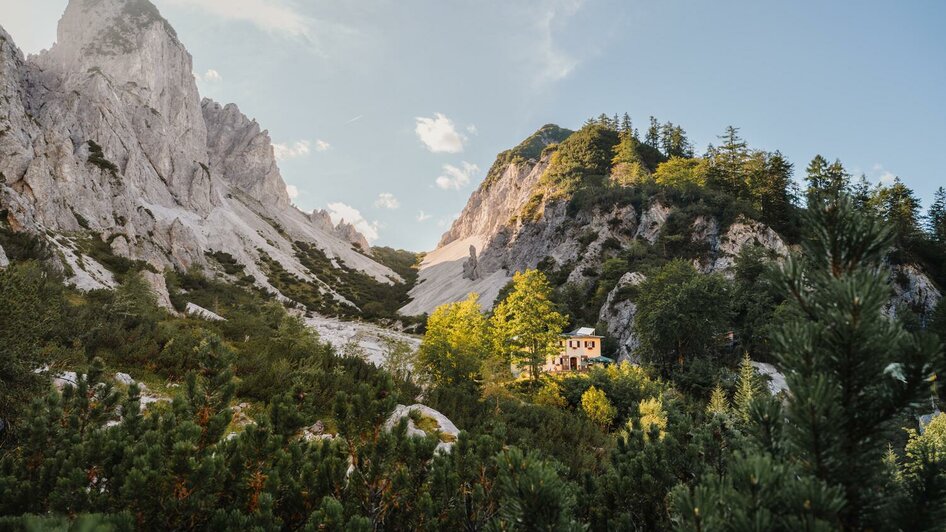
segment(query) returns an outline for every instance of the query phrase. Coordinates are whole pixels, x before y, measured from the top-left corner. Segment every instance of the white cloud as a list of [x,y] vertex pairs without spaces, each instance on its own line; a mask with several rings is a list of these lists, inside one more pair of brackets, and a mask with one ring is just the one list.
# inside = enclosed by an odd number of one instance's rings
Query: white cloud
[[424,222],[432,218],[432,215],[426,213],[422,210],[420,210],[416,219],[417,219],[418,222]]
[[478,130],[476,126],[473,124],[471,124],[466,127],[466,131],[471,134],[473,135],[477,135],[478,134]]
[[381,225],[376,221],[369,221],[363,217],[359,210],[351,206],[341,202],[336,202],[327,204],[327,209],[331,218],[333,223],[337,224],[343,221],[353,225],[359,232],[363,234],[368,241],[372,242],[378,239],[378,231]]
[[286,185],[286,190],[290,200],[293,200],[299,196],[299,191],[297,187],[293,185]]
[[271,33],[293,37],[311,37],[313,20],[296,10],[292,4],[283,0],[164,0],[164,4],[176,6],[196,7],[208,13],[227,19],[251,23],[263,30]]
[[458,133],[452,121],[441,113],[435,113],[434,118],[416,117],[416,123],[415,132],[420,140],[431,152],[440,153],[458,153],[463,151],[463,145],[466,139],[462,134]]
[[[310,153],[310,142],[307,140],[299,140],[293,143],[274,143],[273,146],[275,158],[278,160],[282,160],[295,158],[307,155]],[[324,151],[319,149],[317,145],[317,150]]]
[[208,69],[202,78],[205,82],[217,82],[222,81],[222,77],[219,72],[213,69]]
[[381,193],[378,197],[374,204],[376,207],[388,209],[398,209],[400,206],[400,202],[393,194],[389,193]]
[[315,143],[315,148],[317,152],[323,152],[327,151],[331,148],[331,144],[321,139],[317,139]]
[[472,178],[479,170],[478,166],[469,162],[463,161],[460,168],[449,164],[443,164],[443,170],[444,174],[438,177],[435,182],[438,187],[445,190],[452,189],[458,190],[470,183]]
[[880,184],[889,186],[893,184],[897,176],[889,170],[885,169],[883,165],[879,163],[875,163],[872,168],[874,174],[876,178]]

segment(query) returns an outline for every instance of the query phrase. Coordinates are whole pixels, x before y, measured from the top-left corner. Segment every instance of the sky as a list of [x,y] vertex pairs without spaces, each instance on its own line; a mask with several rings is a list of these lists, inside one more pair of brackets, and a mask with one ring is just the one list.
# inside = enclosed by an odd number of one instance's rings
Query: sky
[[[153,0],[193,56],[200,94],[224,103],[233,102],[268,130],[294,203],[304,210],[323,208],[354,223],[373,243],[418,251],[431,250],[486,174],[497,153],[514,145],[548,122],[575,129],[591,116],[628,112],[641,130],[650,115],[682,125],[700,152],[732,123],[753,148],[782,151],[794,164],[797,179],[815,153],[841,160],[850,171],[877,183],[898,176],[928,205],[934,190],[946,182],[946,2],[935,0],[832,2],[809,0],[764,3],[757,0],[358,0]],[[54,43],[56,24],[68,0],[0,0],[0,23],[26,53],[34,53]]]

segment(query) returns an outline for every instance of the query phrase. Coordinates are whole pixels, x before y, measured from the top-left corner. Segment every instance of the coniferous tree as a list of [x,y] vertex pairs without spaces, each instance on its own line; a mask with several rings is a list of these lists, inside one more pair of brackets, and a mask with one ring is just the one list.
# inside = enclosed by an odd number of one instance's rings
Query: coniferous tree
[[645,139],[645,143],[655,148],[659,148],[660,144],[660,127],[658,121],[654,116],[649,116],[649,125]]
[[839,160],[829,164],[825,158],[817,154],[806,169],[806,181],[808,185],[806,192],[809,203],[817,201],[829,201],[845,193],[849,193],[851,187],[849,175]]
[[927,227],[927,231],[931,239],[941,245],[946,245],[946,190],[941,185],[934,193],[933,200],[928,211],[926,219]]
[[626,111],[623,115],[621,122],[620,132],[625,135],[634,136],[634,130],[631,118]]
[[817,154],[810,162],[806,169],[806,175],[805,180],[807,185],[806,194],[810,199],[826,189],[828,161],[822,155]]
[[810,474],[832,486],[841,486],[846,500],[840,517],[845,529],[883,528],[875,511],[882,495],[879,491],[886,442],[883,437],[891,432],[898,417],[930,391],[927,379],[942,363],[938,347],[930,338],[907,334],[900,323],[889,319],[883,311],[891,292],[883,260],[891,242],[891,232],[883,222],[857,210],[850,199],[843,195],[834,200],[816,204],[811,213],[809,233],[800,256],[792,256],[783,267],[778,285],[788,294],[792,317],[774,336],[774,349],[790,390],[786,405],[786,439],[794,459]]
[[901,249],[908,249],[920,233],[920,203],[911,189],[907,186],[897,177],[891,185],[878,188],[871,201],[873,207],[892,228],[895,242]]
[[494,333],[496,351],[503,354],[510,362],[527,365],[534,384],[538,381],[540,366],[544,364],[548,356],[557,352],[562,330],[568,319],[556,311],[555,306],[551,299],[552,289],[544,275],[537,270],[528,270],[524,273],[517,272],[514,276],[512,293],[494,309],[491,322]]
[[729,403],[725,393],[720,384],[718,382],[713,390],[706,410],[709,415],[727,414],[729,410]]
[[749,156],[747,144],[739,135],[739,129],[733,126],[728,126],[723,135],[720,136],[721,144],[712,150],[711,155],[714,170],[713,179],[718,185],[739,196],[744,188],[744,166]]
[[13,422],[19,410],[28,403],[30,397],[39,392],[44,378],[33,371],[45,364],[42,353],[44,342],[55,334],[62,301],[61,280],[44,269],[39,263],[29,261],[22,263],[14,263],[0,271],[0,362],[0,419],[4,424]]
[[749,422],[750,411],[753,400],[760,396],[764,391],[760,379],[751,363],[748,352],[746,352],[740,364],[739,376],[734,397],[734,407],[736,412],[745,422]]
[[856,183],[851,184],[851,198],[856,208],[863,210],[869,207],[871,196],[871,186],[864,174],[862,173]]

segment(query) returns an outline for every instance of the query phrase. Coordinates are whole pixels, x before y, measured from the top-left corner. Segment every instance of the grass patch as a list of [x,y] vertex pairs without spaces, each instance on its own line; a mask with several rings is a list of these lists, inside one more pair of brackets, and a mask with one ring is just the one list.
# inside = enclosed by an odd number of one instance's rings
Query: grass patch
[[456,437],[454,435],[442,432],[439,424],[434,418],[425,415],[413,409],[408,416],[414,423],[415,427],[429,435],[436,435],[441,442],[448,443],[452,443],[456,441]]

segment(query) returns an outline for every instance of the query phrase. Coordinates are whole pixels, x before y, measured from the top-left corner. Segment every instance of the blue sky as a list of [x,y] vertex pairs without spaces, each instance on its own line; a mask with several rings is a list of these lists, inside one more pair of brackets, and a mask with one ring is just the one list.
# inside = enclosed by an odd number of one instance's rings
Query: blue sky
[[[292,1],[288,0],[154,0],[192,54],[202,93],[223,103],[233,102],[270,132],[280,154],[282,172],[301,209],[330,208],[336,215],[355,220],[375,243],[417,250],[431,249],[483,177],[498,152],[514,145],[546,122],[574,128],[592,115],[629,112],[639,127],[652,115],[681,124],[700,151],[729,124],[737,125],[752,147],[783,151],[795,165],[797,178],[815,153],[842,160],[851,171],[877,181],[899,175],[927,204],[935,187],[946,184],[946,31],[946,2],[927,0],[888,2],[759,1],[447,0]],[[28,53],[50,46],[66,0],[0,0],[0,23]]]

